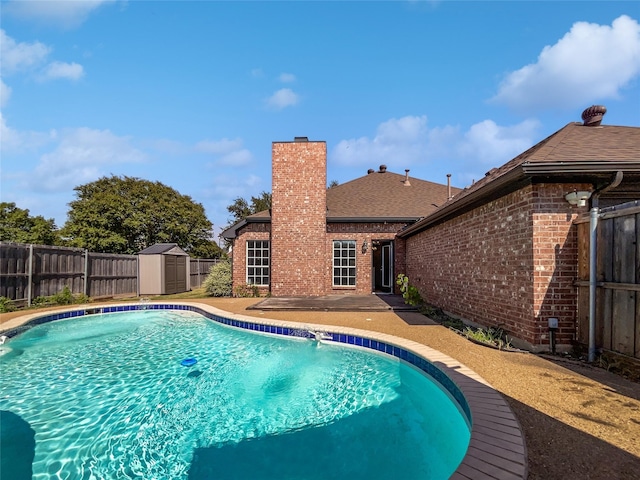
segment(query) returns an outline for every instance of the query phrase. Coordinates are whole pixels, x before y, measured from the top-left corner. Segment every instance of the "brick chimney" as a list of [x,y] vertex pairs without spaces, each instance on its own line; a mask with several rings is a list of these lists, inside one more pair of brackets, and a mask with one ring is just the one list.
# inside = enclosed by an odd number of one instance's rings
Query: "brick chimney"
[[271,220],[271,263],[272,267],[271,292],[273,296],[323,295],[328,269],[326,250],[326,141],[310,141],[305,137],[296,137],[293,142],[272,142],[272,197]]

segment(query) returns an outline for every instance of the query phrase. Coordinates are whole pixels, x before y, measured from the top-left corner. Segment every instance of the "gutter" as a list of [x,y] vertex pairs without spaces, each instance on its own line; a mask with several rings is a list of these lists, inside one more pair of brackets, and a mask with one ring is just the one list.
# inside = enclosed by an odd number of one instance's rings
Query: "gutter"
[[417,217],[412,217],[327,217],[326,222],[329,223],[403,223],[414,222],[418,220],[423,217]]
[[541,175],[575,173],[611,173],[620,171],[635,172],[640,172],[640,157],[637,162],[618,162],[600,161],[596,160],[592,161],[548,162],[531,162],[522,164],[522,169],[525,174],[533,176],[537,175]]

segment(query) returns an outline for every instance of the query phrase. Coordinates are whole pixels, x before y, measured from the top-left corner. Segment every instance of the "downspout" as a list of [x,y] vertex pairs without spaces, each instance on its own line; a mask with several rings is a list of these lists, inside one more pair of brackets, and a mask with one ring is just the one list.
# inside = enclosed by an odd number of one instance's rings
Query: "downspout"
[[599,198],[601,194],[620,185],[623,178],[623,171],[618,171],[615,176],[614,180],[608,185],[595,191],[592,197],[592,207],[590,211],[590,238],[589,261],[589,334],[588,357],[588,362],[594,362],[596,350],[595,342],[596,304],[597,274],[597,244],[597,228],[599,216]]
[[[590,238],[589,261],[589,325],[588,362],[595,362],[595,328],[596,306],[596,286],[597,278],[596,267],[597,253],[596,248],[597,230],[597,226],[599,214],[599,207],[593,206],[590,211]],[[593,204],[597,204],[597,199],[594,199]]]

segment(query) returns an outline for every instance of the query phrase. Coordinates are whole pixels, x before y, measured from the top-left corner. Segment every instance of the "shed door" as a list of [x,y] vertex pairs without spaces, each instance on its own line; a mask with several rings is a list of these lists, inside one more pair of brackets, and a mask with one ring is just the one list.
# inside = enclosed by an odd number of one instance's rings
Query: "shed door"
[[177,293],[177,258],[179,257],[168,255],[164,255],[165,263],[165,283],[164,294],[172,294]]
[[186,274],[186,256],[179,256],[165,255],[165,286],[164,293],[167,294],[181,293],[187,291]]
[[176,293],[187,292],[187,266],[186,262],[188,257],[184,256],[176,257]]

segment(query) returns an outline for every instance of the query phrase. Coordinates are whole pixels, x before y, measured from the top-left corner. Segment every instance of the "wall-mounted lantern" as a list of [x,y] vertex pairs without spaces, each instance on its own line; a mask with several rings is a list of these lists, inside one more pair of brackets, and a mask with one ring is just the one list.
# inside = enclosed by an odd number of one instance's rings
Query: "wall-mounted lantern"
[[366,254],[368,250],[369,246],[369,245],[366,239],[365,239],[362,244],[361,250],[363,254]]

